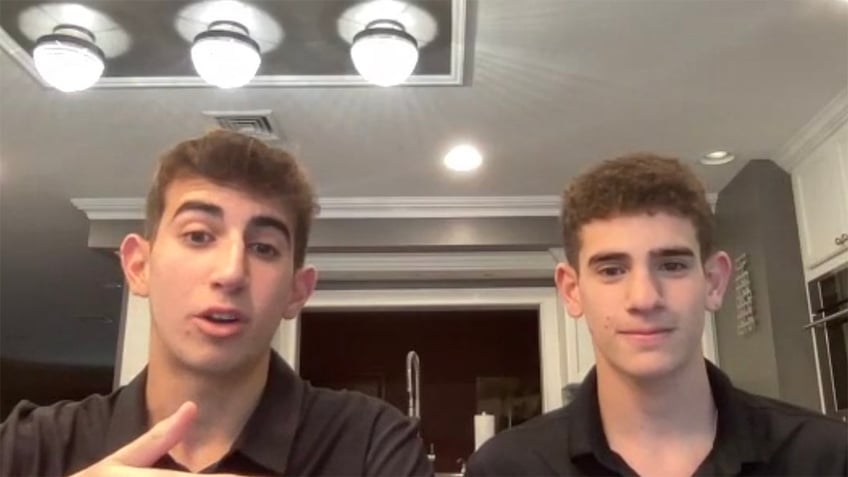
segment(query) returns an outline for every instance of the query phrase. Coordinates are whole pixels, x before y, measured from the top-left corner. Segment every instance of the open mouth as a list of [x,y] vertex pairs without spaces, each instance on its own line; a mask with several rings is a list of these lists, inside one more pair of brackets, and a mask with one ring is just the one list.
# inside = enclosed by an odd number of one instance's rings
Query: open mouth
[[195,316],[196,323],[201,332],[209,336],[220,338],[230,337],[240,333],[246,326],[247,321],[237,312],[214,311],[201,314]]
[[214,323],[224,324],[231,323],[236,323],[241,321],[239,317],[233,313],[210,313],[212,314],[201,315],[201,318]]

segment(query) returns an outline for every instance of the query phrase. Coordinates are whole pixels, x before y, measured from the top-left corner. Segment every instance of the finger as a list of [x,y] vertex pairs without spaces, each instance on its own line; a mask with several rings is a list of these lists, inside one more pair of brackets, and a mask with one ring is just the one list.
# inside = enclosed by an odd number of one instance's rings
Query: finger
[[181,405],[179,409],[170,416],[158,423],[143,435],[117,451],[108,458],[109,461],[132,467],[144,467],[152,465],[181,441],[196,417],[197,413],[196,405],[190,401]]

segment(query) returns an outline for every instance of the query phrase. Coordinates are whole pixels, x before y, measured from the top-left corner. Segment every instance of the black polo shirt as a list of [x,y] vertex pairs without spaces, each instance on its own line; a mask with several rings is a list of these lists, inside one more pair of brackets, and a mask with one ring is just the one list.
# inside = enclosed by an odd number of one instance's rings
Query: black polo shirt
[[[711,363],[707,362],[708,375],[715,403],[718,409],[718,428],[713,448],[694,475],[707,476],[726,475],[731,476],[848,476],[848,427],[843,422],[778,401],[753,395],[734,388],[727,376]],[[610,449],[602,425],[598,401],[596,371],[592,370],[580,387],[575,398],[568,406],[536,418],[520,426],[503,432],[491,439],[469,459],[467,476],[566,476],[637,475],[618,454]]]
[[[322,475],[419,476],[432,475],[432,469],[424,451],[416,426],[399,411],[385,402],[354,392],[341,392],[313,387],[299,378],[276,353],[272,353],[267,383],[259,402],[231,450],[222,460],[206,469],[204,473],[233,473],[243,475]],[[64,401],[45,408],[26,402],[19,404],[0,427],[0,476],[65,476],[92,465],[138,437],[148,429],[145,396],[146,370],[128,384],[107,396],[95,395],[78,402]],[[186,471],[167,454],[154,467]]]

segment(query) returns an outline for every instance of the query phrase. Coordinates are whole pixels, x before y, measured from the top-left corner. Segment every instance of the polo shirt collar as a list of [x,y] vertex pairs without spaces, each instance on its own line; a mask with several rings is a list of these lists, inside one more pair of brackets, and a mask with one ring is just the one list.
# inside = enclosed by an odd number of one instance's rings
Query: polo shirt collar
[[[307,386],[292,369],[276,352],[272,352],[270,361],[267,381],[257,406],[246,423],[241,433],[234,443],[232,453],[240,453],[262,466],[278,474],[284,474],[289,461],[295,434],[300,423],[303,400]],[[134,440],[148,430],[145,392],[147,379],[147,367],[142,372],[113,396],[115,401],[106,436],[107,455],[112,453]]]
[[[710,362],[705,360],[710,387],[718,412],[717,431],[713,449],[707,459],[713,462],[720,474],[736,474],[745,463],[764,462],[768,457],[767,444],[756,430],[758,428],[757,417],[733,386],[730,380],[720,369]],[[567,432],[567,452],[572,462],[590,456],[609,467],[613,467],[621,459],[610,449],[602,425],[597,389],[597,372],[594,367],[588,374],[579,388],[573,401],[568,405]]]

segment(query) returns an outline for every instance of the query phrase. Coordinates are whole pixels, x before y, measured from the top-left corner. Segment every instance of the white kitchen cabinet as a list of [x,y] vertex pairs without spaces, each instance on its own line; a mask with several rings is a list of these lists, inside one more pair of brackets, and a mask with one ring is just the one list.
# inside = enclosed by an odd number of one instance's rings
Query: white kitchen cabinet
[[836,257],[844,257],[848,262],[848,218],[848,125],[844,125],[822,143],[810,154],[799,163],[792,173],[796,207],[804,263],[808,270]]

